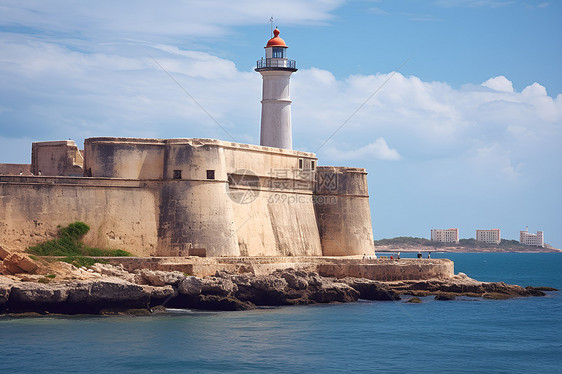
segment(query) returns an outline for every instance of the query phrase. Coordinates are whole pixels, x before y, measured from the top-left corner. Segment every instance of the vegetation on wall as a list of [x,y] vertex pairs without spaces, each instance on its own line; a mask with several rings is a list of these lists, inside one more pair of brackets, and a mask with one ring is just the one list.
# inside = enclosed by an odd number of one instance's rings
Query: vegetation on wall
[[97,262],[104,262],[103,260],[91,258],[92,257],[119,257],[132,256],[129,252],[117,249],[104,249],[88,247],[81,241],[90,229],[88,225],[82,222],[74,222],[65,227],[59,228],[58,238],[44,242],[44,243],[28,248],[26,252],[40,256],[65,256],[61,261],[67,262],[77,266],[90,266]]

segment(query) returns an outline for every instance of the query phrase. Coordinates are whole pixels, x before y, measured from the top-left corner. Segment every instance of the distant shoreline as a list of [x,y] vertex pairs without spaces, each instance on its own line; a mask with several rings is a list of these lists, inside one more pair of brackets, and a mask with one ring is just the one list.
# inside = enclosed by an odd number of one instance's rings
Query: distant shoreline
[[442,246],[410,245],[401,245],[398,244],[394,245],[375,245],[375,252],[400,252],[409,253],[426,252],[467,253],[562,253],[562,250],[551,247],[545,247],[543,248],[539,247],[519,248],[492,247],[486,248],[477,248],[458,245],[448,247]]
[[512,252],[519,253],[562,253],[562,250],[545,243],[544,247],[529,246],[521,244],[517,240],[502,239],[499,244],[494,244],[476,241],[475,239],[460,239],[459,243],[454,243],[434,242],[426,238],[412,237],[397,237],[389,239],[374,240],[375,251],[380,252],[451,252],[474,253],[508,253]]

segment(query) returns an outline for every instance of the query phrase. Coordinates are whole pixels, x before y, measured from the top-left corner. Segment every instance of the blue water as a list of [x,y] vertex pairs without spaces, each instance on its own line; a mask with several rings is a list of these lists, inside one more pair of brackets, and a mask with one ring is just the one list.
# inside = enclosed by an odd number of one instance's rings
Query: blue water
[[[15,319],[0,318],[0,373],[68,372],[87,373],[109,372],[162,373],[191,372],[198,373],[221,372],[249,373],[258,372],[349,372],[476,373],[562,373],[562,340],[561,336],[562,294],[554,291],[546,297],[512,299],[500,301],[476,299],[449,301],[436,301],[429,297],[421,304],[407,304],[403,302],[362,302],[347,304],[286,307],[252,311],[211,313],[180,311],[167,315],[144,317],[50,317]],[[447,257],[455,261],[456,270],[480,280],[501,281],[523,285],[550,286],[562,289],[562,254],[442,254],[432,253],[432,257]]]

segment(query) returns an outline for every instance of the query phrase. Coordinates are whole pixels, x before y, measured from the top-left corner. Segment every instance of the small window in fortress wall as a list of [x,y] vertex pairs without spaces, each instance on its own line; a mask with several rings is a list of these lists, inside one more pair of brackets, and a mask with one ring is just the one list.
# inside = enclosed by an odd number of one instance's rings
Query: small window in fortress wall
[[315,160],[311,160],[311,170],[315,170],[315,165],[316,167],[315,163]]
[[195,256],[202,257],[206,257],[206,249],[204,248],[190,248],[189,251],[189,256]]
[[173,170],[173,179],[182,179],[182,171],[180,170]]
[[206,173],[207,175],[207,179],[211,179],[214,180],[215,178],[215,170],[207,170]]
[[298,161],[298,167],[299,169],[303,169],[303,160],[301,157]]

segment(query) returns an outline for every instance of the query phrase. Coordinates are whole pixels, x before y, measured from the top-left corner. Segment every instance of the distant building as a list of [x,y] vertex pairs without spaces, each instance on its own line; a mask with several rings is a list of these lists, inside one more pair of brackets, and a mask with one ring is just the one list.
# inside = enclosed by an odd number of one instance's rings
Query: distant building
[[536,234],[530,233],[528,231],[528,226],[525,231],[520,231],[520,243],[526,245],[531,246],[544,247],[544,235],[543,231],[537,231]]
[[432,229],[431,232],[431,241],[451,243],[459,243],[459,239],[458,228],[452,228],[448,229]]
[[492,229],[488,230],[476,230],[476,238],[475,236],[476,241],[494,244],[500,244],[501,240],[501,238],[500,229]]

